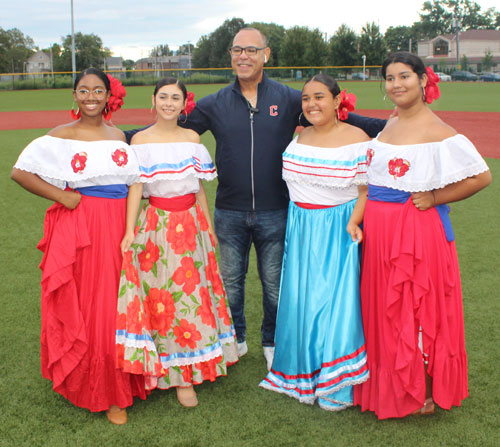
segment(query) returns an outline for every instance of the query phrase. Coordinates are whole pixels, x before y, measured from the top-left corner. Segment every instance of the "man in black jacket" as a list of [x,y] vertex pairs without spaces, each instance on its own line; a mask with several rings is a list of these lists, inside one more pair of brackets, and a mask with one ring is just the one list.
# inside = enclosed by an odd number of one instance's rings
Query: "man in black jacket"
[[[258,269],[262,285],[264,318],[261,328],[264,353],[268,368],[271,368],[274,351],[274,338],[284,240],[287,216],[288,196],[286,185],[281,177],[282,153],[292,139],[301,111],[301,92],[270,79],[264,73],[263,66],[269,60],[270,52],[266,38],[258,29],[244,28],[237,33],[230,50],[232,67],[237,77],[235,82],[215,93],[199,100],[183,126],[190,128],[201,134],[208,130],[212,132],[216,141],[215,161],[218,173],[218,182],[214,218],[215,230],[220,244],[221,270],[234,322],[240,356],[247,352],[246,335],[246,324],[244,312],[245,278],[248,269],[249,253],[252,242],[256,249]],[[348,122],[364,128],[365,132],[373,136],[383,127],[386,121],[360,117],[350,113]]]
[[[219,179],[214,217],[215,229],[220,244],[221,270],[235,326],[240,356],[247,352],[244,308],[245,282],[251,244],[255,245],[259,273],[262,284],[264,317],[261,329],[263,346],[268,368],[271,367],[274,350],[274,337],[284,239],[286,225],[288,198],[286,186],[281,177],[282,154],[293,136],[301,111],[301,93],[268,78],[264,73],[263,66],[269,60],[270,52],[265,36],[256,29],[246,28],[237,32],[230,50],[232,67],[238,78],[235,82],[216,93],[199,100],[195,109],[188,117],[186,126],[201,134],[210,129],[216,140],[216,161]],[[382,120],[367,121],[373,127],[372,134],[378,132],[384,124]]]

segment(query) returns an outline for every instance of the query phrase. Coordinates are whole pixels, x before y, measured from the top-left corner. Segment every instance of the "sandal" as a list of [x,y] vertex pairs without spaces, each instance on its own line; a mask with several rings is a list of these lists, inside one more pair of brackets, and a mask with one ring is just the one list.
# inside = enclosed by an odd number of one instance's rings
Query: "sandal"
[[116,425],[123,425],[127,423],[127,414],[126,409],[124,409],[120,408],[115,405],[112,405],[106,412],[107,417],[110,422]]
[[182,387],[178,386],[180,387],[176,387],[177,394],[177,398],[180,404],[186,407],[197,407],[198,403],[197,397],[195,392],[193,386],[186,387]]
[[411,415],[427,415],[434,414],[435,410],[435,405],[433,400],[431,396],[425,400],[424,406],[418,409],[411,413]]

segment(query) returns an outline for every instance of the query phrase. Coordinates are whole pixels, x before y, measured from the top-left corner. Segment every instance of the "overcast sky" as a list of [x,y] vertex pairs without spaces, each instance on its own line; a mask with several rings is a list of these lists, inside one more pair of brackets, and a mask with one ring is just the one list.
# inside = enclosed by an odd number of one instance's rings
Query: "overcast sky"
[[[194,45],[202,35],[212,32],[227,19],[237,17],[247,21],[273,22],[288,28],[295,25],[317,28],[331,36],[343,22],[359,33],[366,22],[376,21],[383,33],[389,26],[410,25],[418,19],[424,0],[316,0],[311,2],[294,0],[283,1],[263,0],[143,0],[74,0],[74,10],[75,32],[94,33],[102,39],[104,46],[110,48],[114,55],[134,60],[147,56],[151,48],[159,44],[168,44],[172,50],[189,41]],[[0,26],[4,29],[17,28],[33,39],[38,47],[45,48],[54,43],[61,43],[62,37],[71,33],[71,0],[0,0]],[[477,0],[483,11],[490,7],[498,7],[498,0]]]

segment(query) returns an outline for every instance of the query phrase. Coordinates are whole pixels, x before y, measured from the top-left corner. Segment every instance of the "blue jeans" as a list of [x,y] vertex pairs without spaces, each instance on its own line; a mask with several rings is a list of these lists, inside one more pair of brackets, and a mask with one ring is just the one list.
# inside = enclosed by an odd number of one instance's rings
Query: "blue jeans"
[[233,319],[238,343],[244,342],[246,338],[246,322],[244,312],[245,288],[245,279],[248,267],[251,244],[255,245],[259,275],[261,280],[263,292],[263,322],[261,328],[263,346],[274,346],[274,339],[281,272],[287,216],[287,209],[251,212],[227,210],[216,208],[214,214],[215,231],[219,242],[222,278],[224,282]]

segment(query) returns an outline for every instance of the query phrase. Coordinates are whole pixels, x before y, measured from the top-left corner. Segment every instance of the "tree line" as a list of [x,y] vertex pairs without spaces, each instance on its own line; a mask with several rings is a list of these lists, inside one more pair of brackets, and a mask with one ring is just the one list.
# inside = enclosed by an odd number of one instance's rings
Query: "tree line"
[[431,39],[439,35],[455,33],[457,25],[462,32],[469,29],[500,29],[500,12],[490,8],[482,12],[479,4],[470,0],[433,0],[424,2],[420,14],[420,21],[414,23],[410,26],[391,26],[383,33],[375,22],[367,23],[363,26],[359,35],[347,24],[343,24],[328,38],[321,30],[297,26],[287,29],[277,24],[257,22],[246,23],[240,17],[227,20],[213,32],[200,38],[194,51],[193,67],[230,67],[230,58],[227,50],[231,45],[233,36],[239,29],[248,26],[261,30],[268,38],[268,44],[271,49],[271,58],[266,66],[323,66],[328,65],[343,66],[362,65],[362,55],[366,56],[366,65],[380,65],[389,52],[405,50],[416,53],[418,40]]
[[[192,55],[192,68],[230,67],[230,59],[228,50],[231,45],[233,36],[243,27],[250,26],[261,30],[268,38],[268,44],[271,49],[271,56],[267,66],[322,66],[326,65],[349,66],[362,64],[362,55],[366,56],[366,65],[380,65],[389,52],[404,50],[416,52],[418,40],[430,39],[442,34],[454,33],[458,26],[461,31],[472,29],[500,29],[500,13],[492,7],[483,12],[479,4],[470,0],[428,0],[423,3],[419,21],[409,26],[391,26],[383,34],[375,22],[367,23],[363,26],[359,35],[347,24],[343,24],[329,37],[318,29],[296,26],[286,29],[279,24],[258,22],[246,23],[240,18],[229,19],[211,33],[200,38],[195,46],[189,43],[180,46],[175,54]],[[38,49],[31,37],[25,35],[18,29],[3,30],[0,26],[0,73],[14,72],[24,72],[26,60]],[[105,68],[105,59],[112,54],[103,44],[102,39],[98,35],[78,32],[75,36],[76,67],[78,71],[90,66]],[[71,34],[62,38],[62,42],[42,50],[52,57],[54,71],[71,71]],[[150,56],[169,56],[175,53],[167,44],[159,44],[151,51]],[[124,63],[126,68],[131,68],[135,62],[127,59]]]

